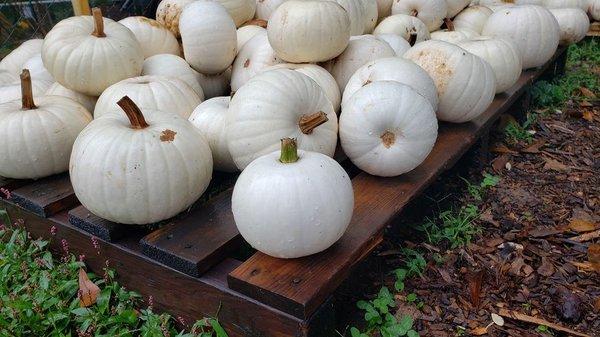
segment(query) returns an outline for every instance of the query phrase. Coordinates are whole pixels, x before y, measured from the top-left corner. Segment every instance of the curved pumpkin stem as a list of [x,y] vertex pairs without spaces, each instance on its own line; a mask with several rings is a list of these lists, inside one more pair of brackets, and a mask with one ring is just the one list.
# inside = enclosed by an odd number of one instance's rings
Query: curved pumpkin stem
[[128,96],[124,96],[124,97],[117,102],[117,103],[125,113],[127,116],[133,129],[143,129],[149,126],[144,117],[140,109]]
[[268,22],[268,21],[261,19],[253,19],[244,23],[243,26],[254,25],[264,28],[267,28]]
[[94,21],[94,30],[91,35],[101,38],[102,37],[106,37],[106,36],[104,32],[104,25],[102,13],[101,9],[97,7],[92,8],[92,13]]
[[299,158],[297,151],[297,143],[296,139],[292,138],[282,138],[281,141],[281,145],[280,162],[285,164],[297,162]]
[[304,134],[311,134],[315,128],[327,122],[328,120],[326,113],[320,111],[313,114],[308,115],[304,115],[300,118],[299,123],[299,127]]
[[32,89],[32,85],[30,73],[28,69],[24,69],[20,75],[21,85],[22,109],[25,110],[29,110],[37,108],[34,102]]
[[445,17],[444,22],[448,31],[454,31],[455,29],[455,27],[452,20],[450,18],[446,18]]

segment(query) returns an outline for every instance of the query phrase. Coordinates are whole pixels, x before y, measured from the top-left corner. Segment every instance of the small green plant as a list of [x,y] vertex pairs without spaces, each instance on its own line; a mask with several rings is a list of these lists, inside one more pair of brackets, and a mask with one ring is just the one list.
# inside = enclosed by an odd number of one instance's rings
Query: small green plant
[[537,121],[537,114],[529,113],[526,119],[522,125],[515,121],[510,121],[505,128],[505,135],[508,142],[515,144],[521,141],[528,143],[533,143],[533,136],[534,132],[531,130],[529,130],[533,124]]
[[500,180],[499,176],[492,175],[488,173],[484,173],[483,179],[478,185],[472,183],[466,179],[461,177],[461,178],[467,185],[467,189],[469,193],[475,200],[480,201],[482,200],[486,190],[497,185]]
[[546,335],[553,336],[554,336],[554,333],[550,330],[548,326],[544,325],[538,325],[536,329],[536,331]]
[[438,244],[446,241],[450,246],[453,249],[470,243],[474,236],[479,233],[479,229],[475,226],[474,222],[479,216],[479,210],[477,206],[472,204],[468,204],[457,211],[453,210],[448,210],[439,214],[437,219],[427,218],[424,223],[416,228],[425,233],[428,242],[434,244]]

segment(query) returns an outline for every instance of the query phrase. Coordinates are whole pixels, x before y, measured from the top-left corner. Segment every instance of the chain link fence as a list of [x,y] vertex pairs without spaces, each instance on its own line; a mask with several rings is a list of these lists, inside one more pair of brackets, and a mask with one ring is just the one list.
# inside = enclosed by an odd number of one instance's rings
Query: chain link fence
[[[43,38],[48,31],[59,21],[74,15],[71,0],[0,0],[0,59],[24,41],[33,38]],[[115,20],[119,20],[127,16],[138,15],[154,18],[159,0],[89,0],[90,7],[100,7],[103,11],[104,16]]]

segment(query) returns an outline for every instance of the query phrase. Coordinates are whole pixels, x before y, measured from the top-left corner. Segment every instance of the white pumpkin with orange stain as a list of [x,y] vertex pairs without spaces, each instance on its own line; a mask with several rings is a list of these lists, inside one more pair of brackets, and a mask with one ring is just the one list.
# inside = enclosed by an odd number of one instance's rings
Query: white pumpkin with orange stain
[[4,57],[0,62],[0,70],[4,70],[8,72],[17,77],[16,81],[18,82],[18,77],[21,72],[23,68],[23,64],[32,57],[41,52],[43,41],[43,39],[32,39],[24,42]]
[[431,39],[430,38],[430,34],[426,25],[419,19],[415,17],[403,14],[396,14],[383,19],[376,27],[373,33],[376,35],[385,34],[394,34],[399,35],[409,42],[411,38],[411,34],[416,34],[416,43]]
[[173,33],[155,20],[140,16],[133,16],[120,20],[119,22],[132,31],[143,50],[144,58],[147,58],[159,54],[168,54],[181,55],[180,45]]
[[446,0],[394,0],[392,7],[392,15],[399,14],[403,14],[416,17],[423,21],[428,28],[430,32],[439,29],[443,22],[443,19],[447,17],[448,7]]
[[179,26],[179,19],[184,7],[197,0],[161,0],[157,8],[156,13],[156,20],[162,25],[171,31],[177,38],[180,37]]
[[588,32],[590,27],[590,22],[587,13],[579,8],[557,8],[549,10],[554,16],[559,24],[560,34],[560,45],[566,45],[576,43],[582,40]]
[[97,99],[97,97],[93,96],[89,96],[75,91],[70,89],[66,88],[59,83],[55,82],[52,86],[49,87],[45,94],[48,96],[60,96],[69,98],[79,103],[85,107],[89,111],[93,113]]
[[481,34],[484,26],[487,20],[493,11],[485,6],[477,5],[468,7],[458,14],[453,20],[454,25],[456,29],[469,29],[478,33]]
[[213,163],[209,146],[204,138],[189,121],[175,114],[166,114],[160,111],[137,108],[132,101],[119,101],[125,112],[118,106],[101,118],[95,120],[86,127],[76,139],[70,159],[70,177],[76,197],[90,212],[102,218],[113,222],[127,224],[148,224],[171,218],[191,206],[206,189],[211,179]]
[[438,119],[445,121],[457,123],[467,122],[476,118],[484,112],[492,102],[496,90],[494,73],[490,65],[482,59],[453,44],[442,41],[431,40],[417,44],[406,53],[405,57],[412,60],[428,72],[435,84],[438,92],[439,102],[437,113]]
[[271,46],[266,31],[259,33],[247,42],[240,51],[234,62],[232,67],[231,86],[231,90],[235,92],[240,89],[243,85],[253,77],[267,68],[276,64],[283,63],[285,62],[276,55],[275,51]]

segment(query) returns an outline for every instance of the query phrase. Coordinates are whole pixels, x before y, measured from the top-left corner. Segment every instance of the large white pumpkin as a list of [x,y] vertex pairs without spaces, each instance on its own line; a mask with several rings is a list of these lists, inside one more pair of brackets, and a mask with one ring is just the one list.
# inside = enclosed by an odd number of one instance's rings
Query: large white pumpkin
[[31,75],[31,77],[37,80],[42,80],[52,82],[54,82],[54,78],[52,76],[45,67],[41,57],[41,52],[33,56],[29,59],[23,64],[23,69],[28,69]]
[[141,72],[143,60],[142,48],[131,31],[126,27],[119,23],[107,18],[103,18],[99,9],[93,8],[94,16],[81,16],[68,18],[61,21],[46,35],[42,48],[42,57],[45,67],[59,83],[68,88],[85,94],[95,96],[99,95],[109,86],[121,80],[131,77],[138,76]]
[[378,9],[378,15],[379,19],[382,19],[391,15],[391,9],[393,2],[393,0],[375,0],[377,1]]
[[193,89],[180,79],[161,76],[142,76],[124,80],[111,86],[104,91],[97,101],[94,112],[94,117],[99,118],[112,111],[117,107],[117,103],[122,97],[127,96],[134,100],[139,108],[160,111],[164,113],[172,113],[177,114],[187,119],[195,108],[201,103],[204,97],[199,97]]
[[92,112],[94,111],[95,105],[98,97],[90,96],[86,95],[64,87],[60,83],[56,82],[51,86],[49,87],[45,94],[45,95],[50,96],[60,96],[69,98],[79,103],[85,107],[87,111]]
[[470,4],[471,0],[445,0],[447,4],[447,13],[446,17],[449,18],[453,18]]
[[255,18],[265,20],[269,20],[273,12],[283,3],[288,0],[256,0],[256,9]]
[[458,43],[460,47],[488,62],[494,71],[496,82],[496,93],[504,92],[515,84],[521,75],[522,67],[520,55],[515,45],[511,40],[499,38],[484,37],[481,37]]
[[159,54],[169,54],[180,55],[181,53],[179,43],[173,33],[155,20],[140,16],[133,16],[120,20],[119,22],[132,31],[143,50],[144,58],[147,58]]
[[9,85],[15,83],[19,81],[19,77],[11,72],[8,71],[3,69],[0,69],[0,91],[2,90],[1,87],[7,85]]
[[411,48],[409,42],[399,35],[395,34],[379,34],[374,36],[380,40],[385,41],[393,49],[397,56],[402,57],[407,50]]
[[349,176],[336,161],[322,154],[308,151],[296,151],[294,140],[288,138],[283,140],[282,150],[265,155],[252,162],[242,173],[236,183],[232,197],[232,211],[236,225],[240,233],[249,244],[261,252],[279,258],[297,258],[321,252],[331,246],[343,235],[351,220],[354,202],[353,190]]
[[348,82],[344,91],[342,105],[344,106],[349,99],[362,87],[372,82],[381,81],[395,81],[409,86],[427,99],[434,110],[438,107],[438,93],[434,82],[427,72],[412,61],[398,57],[377,59],[364,65],[355,72]]
[[439,40],[444,41],[455,44],[460,43],[458,42],[469,40],[477,37],[481,34],[469,29],[456,29],[453,25],[450,20],[447,20],[446,23],[450,28],[436,31],[431,33],[431,40]]
[[181,14],[179,24],[185,58],[191,66],[197,71],[205,74],[212,75],[221,73],[227,69],[232,63],[236,54],[237,40],[236,27],[234,22],[222,5],[217,2],[209,1],[196,1],[186,6]]
[[365,13],[364,20],[365,24],[364,29],[364,34],[368,34],[372,33],[378,21],[378,5],[376,0],[363,0],[363,5],[365,9]]
[[589,0],[589,4],[588,11],[589,15],[596,21],[600,21],[600,0]]
[[559,28],[558,23],[550,11],[543,7],[532,5],[524,5],[522,6],[510,6],[494,13],[490,16],[483,29],[482,35],[489,36],[512,39],[515,43],[521,55],[523,67],[525,69],[541,66],[549,60],[555,53],[559,42]]
[[456,29],[469,29],[481,34],[484,26],[487,20],[493,11],[487,7],[477,5],[479,6],[474,6],[468,7],[461,12],[454,18],[453,22]]
[[446,0],[394,0],[392,7],[392,14],[403,14],[416,17],[423,21],[428,28],[430,32],[439,29],[443,22],[443,19],[447,17],[448,8]]
[[[14,82],[0,86],[0,104],[8,102],[15,100],[20,100],[22,96],[21,86],[21,82],[17,77],[15,82]],[[42,97],[54,82],[45,80],[38,80],[32,77],[32,90],[34,97]]]
[[395,81],[378,81],[369,84],[358,90],[344,105],[344,110],[340,117],[340,141],[345,154],[360,169],[370,174],[385,177],[396,176],[411,171],[423,162],[431,151],[436,141],[438,125],[435,111],[427,99],[408,86]]
[[266,29],[260,26],[254,25],[247,25],[241,27],[237,29],[237,45],[236,49],[239,54],[243,46],[252,38],[258,34],[262,32],[266,33]]
[[302,1],[292,0],[284,3],[277,8],[271,17],[267,28],[269,41],[279,57],[288,62],[298,63],[309,62],[322,62],[333,58],[342,53],[348,44],[350,33],[350,19],[345,9],[334,1]]
[[364,2],[365,0],[327,0],[336,2],[342,7],[343,7],[348,14],[350,21],[350,33],[352,36],[364,34],[365,29],[366,15],[366,8]]
[[179,26],[179,19],[184,7],[197,0],[162,0],[159,4],[156,11],[156,20],[162,25],[171,31],[176,37],[180,37]]
[[266,31],[259,33],[247,42],[239,53],[234,62],[232,67],[231,84],[231,89],[234,93],[236,91],[249,80],[266,68],[279,63],[284,63],[284,61],[278,57],[269,43],[269,40]]
[[32,57],[41,52],[42,45],[43,43],[43,39],[32,39],[24,42],[18,47],[13,50],[0,61],[0,70],[4,70],[18,77],[21,72],[23,68],[23,64]]
[[123,99],[119,104],[125,112],[119,110],[119,106],[102,118],[94,120],[80,134],[74,144],[69,167],[71,182],[78,200],[95,215],[110,221],[127,224],[144,224],[157,222],[172,217],[188,208],[206,189],[211,179],[213,163],[209,146],[204,138],[189,121],[175,114],[166,114],[160,111],[137,108],[131,100]]
[[274,151],[279,147],[279,139],[286,137],[297,138],[299,147],[308,151],[319,152],[333,157],[337,141],[337,117],[332,104],[323,91],[313,80],[299,72],[287,69],[277,69],[264,72],[254,77],[236,92],[231,101],[228,116],[228,146],[233,159],[237,167],[242,170],[256,158]]
[[412,60],[429,73],[436,85],[439,98],[439,103],[437,113],[438,119],[445,121],[457,123],[467,122],[476,118],[484,112],[492,102],[495,92],[495,77],[492,68],[486,61],[453,44],[442,41],[430,40],[417,44],[406,53],[405,57]]
[[230,172],[236,172],[237,168],[230,154],[227,143],[227,126],[226,121],[230,100],[230,96],[223,96],[219,97],[215,97],[205,101],[198,105],[189,118],[190,122],[198,129],[208,142],[213,156],[214,169],[219,171]]
[[237,28],[246,22],[253,19],[255,14],[256,8],[256,0],[216,0],[225,8],[233,20]]
[[31,80],[27,71],[23,71],[22,82],[24,94],[22,100],[16,100],[0,105],[0,159],[0,176],[18,179],[35,179],[63,172],[68,170],[69,158],[74,141],[81,130],[92,120],[92,116],[82,105],[68,98],[56,96],[41,96],[34,99],[31,88]]
[[548,8],[579,8],[583,10],[586,10],[588,5],[587,0],[542,0],[542,5]]
[[394,34],[402,36],[405,40],[410,41],[413,34],[416,36],[416,43],[430,39],[430,34],[426,25],[419,19],[415,17],[403,14],[396,14],[383,19],[377,26],[374,31],[374,35],[387,34]]
[[579,8],[556,8],[550,10],[558,22],[560,31],[560,44],[566,45],[576,43],[582,40],[588,32],[590,27],[590,22],[586,12]]

